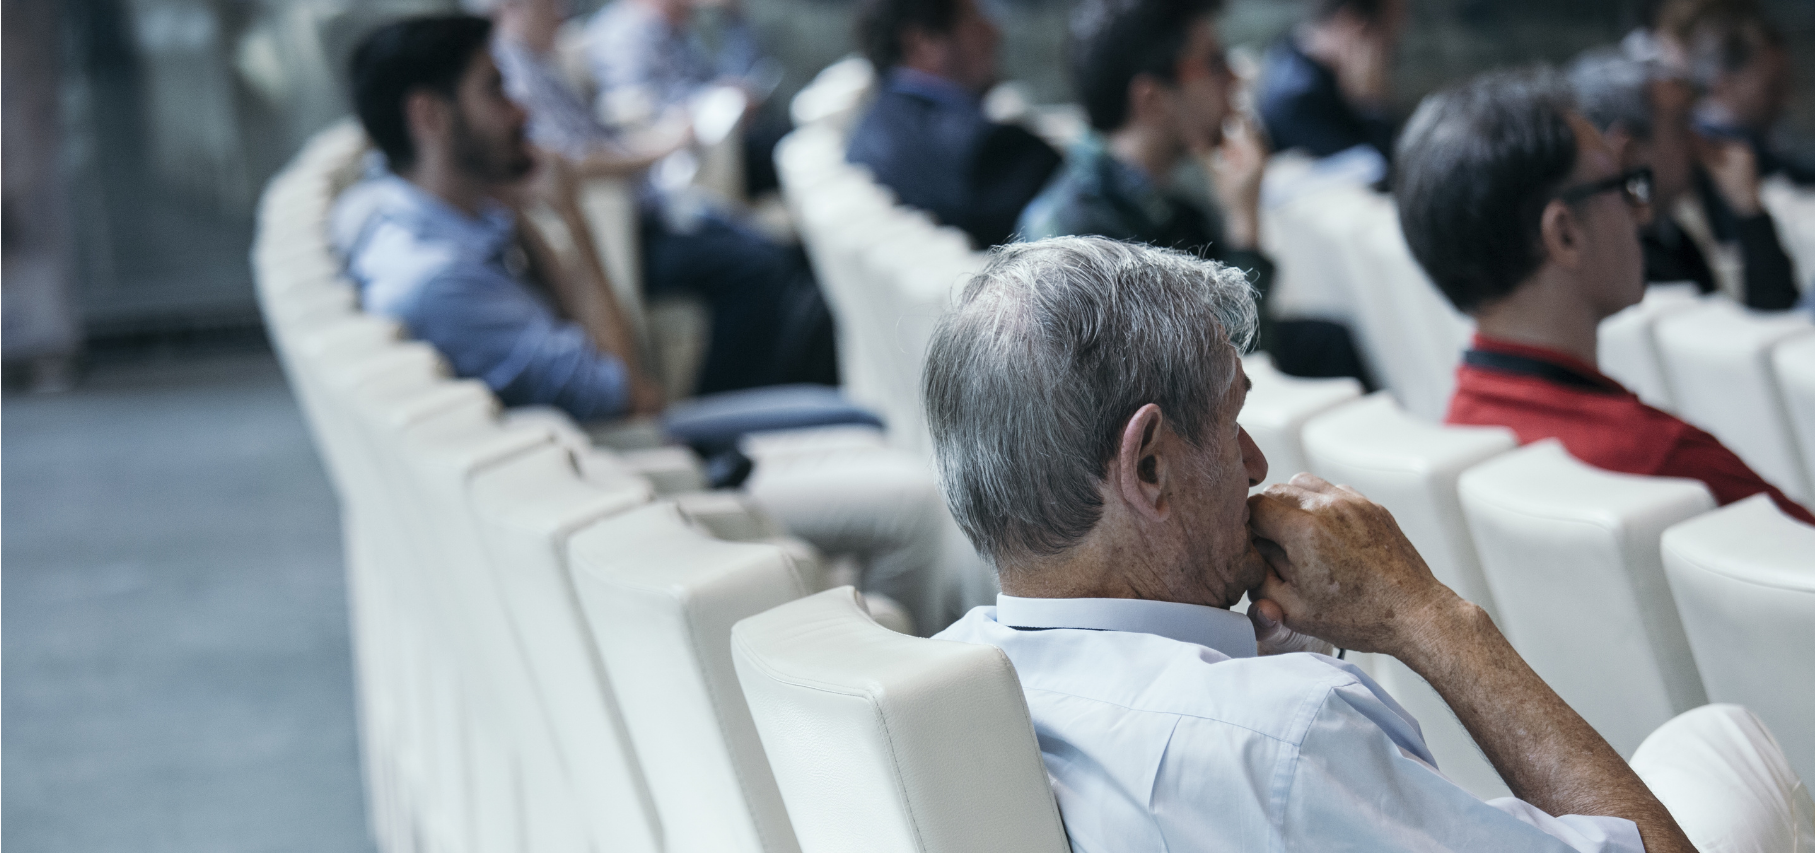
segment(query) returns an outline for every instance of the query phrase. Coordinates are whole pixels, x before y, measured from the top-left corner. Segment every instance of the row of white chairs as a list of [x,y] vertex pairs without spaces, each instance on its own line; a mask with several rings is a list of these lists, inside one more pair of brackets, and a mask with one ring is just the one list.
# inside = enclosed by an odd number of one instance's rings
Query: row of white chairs
[[1598,357],[1604,370],[1654,406],[1672,412],[1713,434],[1759,474],[1792,497],[1805,502],[1815,498],[1815,374],[1815,319],[1802,312],[1765,313],[1750,311],[1721,296],[1697,297],[1692,285],[1653,285],[1642,302],[1605,320],[1599,329]]
[[[1354,488],[1389,509],[1440,580],[1487,611],[1534,668],[1624,755],[1630,756],[1646,735],[1672,716],[1710,701],[1742,703],[1768,721],[1802,774],[1815,773],[1815,668],[1805,653],[1815,641],[1815,529],[1784,516],[1764,495],[1716,510],[1706,487],[1697,481],[1630,476],[1595,469],[1570,457],[1554,439],[1518,448],[1510,429],[1435,425],[1409,412],[1384,392],[1364,397],[1350,380],[1303,380],[1277,374],[1260,355],[1245,364],[1254,386],[1240,420],[1270,460],[1269,483],[1306,471]],[[1439,696],[1406,667],[1389,658],[1365,655],[1361,662],[1420,720],[1434,753],[1450,776],[1482,796],[1504,795],[1506,789]]]
[[[1354,180],[1321,177],[1318,172],[1335,168],[1288,153],[1274,158],[1267,175],[1271,200],[1264,212],[1263,242],[1279,266],[1274,308],[1291,316],[1320,316],[1349,324],[1365,361],[1380,384],[1410,411],[1432,423],[1441,420],[1454,387],[1454,371],[1474,324],[1448,303],[1412,257],[1402,235],[1392,199]],[[1797,396],[1784,388],[1806,382],[1815,327],[1806,311],[1769,314],[1744,310],[1723,297],[1698,298],[1689,284],[1652,285],[1645,301],[1603,323],[1599,356],[1603,369],[1653,405],[1674,412],[1719,437],[1758,472],[1793,496],[1806,500],[1815,495],[1815,421],[1794,409]],[[1784,190],[1775,194],[1780,230],[1794,233],[1815,225],[1815,197]]]
[[[1013,672],[994,650],[916,639],[879,626],[849,586],[801,599],[823,584],[816,556],[735,495],[699,492],[698,472],[679,450],[616,454],[592,446],[576,425],[548,409],[504,412],[482,383],[453,379],[431,346],[403,339],[397,324],[361,312],[327,245],[324,225],[331,201],[364,144],[358,129],[345,125],[320,134],[267,189],[253,254],[259,295],[273,341],[341,499],[365,779],[374,836],[385,851],[641,850],[696,851],[1058,849],[1064,838]],[[835,689],[833,681],[800,681],[800,668],[848,681],[847,698],[822,709],[838,726],[807,725],[805,744],[793,739],[803,718],[790,699]],[[732,625],[790,602],[803,606],[764,619],[733,658]],[[834,636],[816,631],[815,609],[830,607],[841,617]],[[864,780],[868,787],[827,799],[825,779]],[[797,647],[774,649],[763,625],[794,638]],[[1011,767],[978,764],[991,757],[1020,757]],[[851,669],[813,662],[830,653]]]

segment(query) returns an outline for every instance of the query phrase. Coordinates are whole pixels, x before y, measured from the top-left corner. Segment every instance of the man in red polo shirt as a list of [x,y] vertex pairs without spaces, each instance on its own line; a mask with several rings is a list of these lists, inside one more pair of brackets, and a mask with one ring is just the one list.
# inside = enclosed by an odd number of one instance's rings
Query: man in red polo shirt
[[1454,424],[1510,426],[1522,444],[1555,436],[1578,459],[1608,470],[1645,475],[1693,478],[1704,482],[1721,505],[1763,492],[1790,516],[1815,526],[1815,515],[1782,495],[1709,434],[1644,403],[1596,368],[1596,337],[1599,321],[1641,300],[1645,286],[1638,228],[1649,216],[1651,179],[1647,170],[1620,171],[1619,161],[1596,129],[1581,116],[1564,81],[1548,70],[1493,73],[1425,99],[1401,137],[1395,193],[1405,236],[1415,257],[1450,301],[1476,318],[1478,333],[1457,374],[1457,387],[1446,420]]

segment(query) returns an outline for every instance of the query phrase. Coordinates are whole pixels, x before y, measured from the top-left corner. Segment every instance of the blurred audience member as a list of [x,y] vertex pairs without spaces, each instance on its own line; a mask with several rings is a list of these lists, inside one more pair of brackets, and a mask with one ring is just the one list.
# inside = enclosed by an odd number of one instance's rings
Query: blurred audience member
[[607,332],[622,323],[582,324],[561,316],[551,302],[595,304],[615,314],[601,281],[586,295],[568,283],[525,236],[513,211],[495,200],[500,188],[523,181],[536,167],[525,137],[525,112],[505,94],[502,78],[487,49],[492,24],[479,17],[443,16],[411,19],[380,28],[358,47],[352,65],[353,101],[368,135],[383,153],[389,170],[347,191],[335,208],[331,228],[368,311],[397,318],[417,338],[432,344],[447,358],[458,376],[482,379],[506,405],[554,405],[583,420],[660,409],[660,391],[626,365],[635,350],[630,339]]
[[[1713,265],[1706,259],[1709,250],[1738,258],[1743,302],[1757,309],[1782,310],[1792,307],[1798,295],[1791,262],[1779,242],[1775,222],[1759,204],[1757,172],[1745,166],[1746,150],[1722,152],[1697,138],[1689,123],[1694,91],[1680,79],[1663,72],[1662,64],[1633,59],[1612,48],[1588,52],[1573,63],[1568,75],[1583,115],[1601,131],[1623,170],[1650,169],[1653,181],[1649,220],[1641,232],[1647,282],[1694,281],[1704,294],[1721,288]],[[1707,160],[1716,172],[1697,163],[1697,149],[1713,149]],[[1698,245],[1697,233],[1711,239],[1708,251]]]
[[[512,210],[496,201],[534,169],[522,108],[510,99],[488,47],[492,23],[467,15],[411,18],[377,30],[358,47],[352,65],[353,96],[362,123],[392,169],[350,189],[337,202],[329,228],[369,311],[397,318],[418,338],[436,346],[460,376],[482,379],[506,406],[553,405],[582,421],[662,409],[661,392],[626,365],[633,351],[626,341],[563,318],[551,304],[585,300],[543,260],[548,254]],[[746,449],[756,465],[745,487],[766,511],[828,554],[857,556],[865,563],[860,582],[867,592],[907,611],[926,630],[942,624],[936,594],[945,524],[936,485],[920,459],[882,446],[872,433],[834,430],[770,433]],[[692,406],[696,428],[712,419],[745,421],[751,431],[875,420],[784,388],[722,397]],[[608,299],[610,290],[601,284],[593,295]],[[673,411],[664,425],[678,433]]]
[[1364,144],[1386,158],[1391,158],[1395,125],[1387,113],[1393,57],[1406,13],[1405,0],[1316,0],[1310,17],[1278,41],[1265,54],[1257,99],[1259,112],[1275,150],[1301,149],[1320,159]]
[[999,31],[974,0],[868,0],[859,15],[858,38],[882,81],[877,99],[852,133],[847,158],[866,167],[906,205],[929,211],[943,223],[963,229],[978,248],[1000,244],[1011,238],[1018,216],[1060,164],[1060,157],[1045,142],[1018,126],[993,124],[982,112],[981,98],[995,83]]
[[1457,386],[1447,417],[1448,423],[1510,426],[1522,443],[1557,437],[1574,457],[1601,468],[1633,474],[1695,478],[1705,483],[1721,505],[1764,492],[1786,513],[1814,525],[1815,517],[1757,475],[1713,436],[1643,402],[1595,367],[1598,322],[1640,300],[1644,292],[1643,259],[1636,233],[1649,197],[1649,177],[1641,170],[1622,171],[1618,156],[1578,109],[1565,81],[1548,70],[1492,73],[1427,98],[1408,124],[1398,150],[1397,200],[1403,229],[1413,254],[1448,299],[1477,320],[1477,335],[1457,374]]
[[[1064,168],[1020,216],[1019,237],[1028,241],[1057,236],[1094,235],[1182,250],[1246,271],[1264,299],[1274,276],[1273,263],[1259,251],[1259,187],[1268,154],[1253,127],[1230,108],[1234,79],[1226,64],[1213,19],[1220,0],[1087,0],[1075,10],[1068,55],[1073,84],[1094,129],[1070,152]],[[1343,326],[1321,321],[1285,321],[1270,328],[1263,322],[1260,338],[1281,369],[1297,376],[1361,375],[1359,362]],[[1201,163],[1221,208],[1221,221],[1165,188],[1179,166],[1189,158]]]
[[[785,117],[761,121],[756,112],[779,78],[779,69],[760,52],[755,35],[742,12],[740,0],[613,0],[594,14],[585,27],[586,48],[602,111],[616,123],[637,126],[691,105],[694,99],[711,86],[722,84],[738,87],[750,99],[748,116],[758,120],[743,131],[747,189],[751,197],[776,188],[772,158],[774,144],[787,130]],[[696,15],[707,8],[717,13],[718,25],[709,42],[698,30]]]
[[1815,166],[1786,156],[1775,134],[1790,99],[1792,84],[1790,59],[1783,33],[1769,20],[1756,0],[1673,0],[1659,11],[1658,32],[1662,55],[1690,79],[1704,94],[1693,116],[1699,132],[1715,140],[1734,140],[1750,151],[1749,162],[1736,154],[1721,152],[1722,159],[1742,161],[1731,166],[1736,172],[1743,163],[1763,175],[1782,173],[1799,184],[1815,183]]
[[[711,344],[697,384],[700,394],[793,381],[836,382],[829,314],[824,307],[803,256],[797,250],[776,244],[727,214],[667,199],[645,182],[642,191],[639,229],[645,290],[653,294],[685,292],[703,296],[712,306]],[[530,139],[565,159],[583,176],[635,173],[671,151],[680,139],[649,150],[634,150],[592,116],[555,68],[551,54],[567,0],[499,0],[497,7],[498,34],[492,49],[509,94],[528,110]]]

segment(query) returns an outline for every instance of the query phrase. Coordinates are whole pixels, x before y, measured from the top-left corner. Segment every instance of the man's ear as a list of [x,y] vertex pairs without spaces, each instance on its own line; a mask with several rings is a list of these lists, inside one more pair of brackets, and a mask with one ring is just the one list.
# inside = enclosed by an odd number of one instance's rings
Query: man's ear
[[1170,459],[1161,450],[1162,440],[1167,429],[1164,416],[1159,407],[1151,403],[1143,406],[1130,417],[1123,429],[1111,473],[1116,493],[1136,514],[1153,521],[1163,521],[1169,513],[1169,501],[1165,496]]
[[427,89],[419,88],[406,94],[403,105],[403,111],[407,129],[414,147],[419,153],[447,134],[452,124],[453,106],[448,99]]
[[1545,254],[1545,260],[1573,269],[1581,262],[1584,246],[1584,236],[1579,218],[1571,206],[1560,200],[1551,200],[1542,210],[1540,222],[1540,238]]

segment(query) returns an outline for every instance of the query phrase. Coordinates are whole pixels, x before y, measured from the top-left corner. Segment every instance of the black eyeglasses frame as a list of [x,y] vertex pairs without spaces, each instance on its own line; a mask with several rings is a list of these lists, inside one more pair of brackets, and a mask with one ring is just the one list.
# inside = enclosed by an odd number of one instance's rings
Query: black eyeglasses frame
[[1616,190],[1620,191],[1628,204],[1635,208],[1649,206],[1654,197],[1655,181],[1652,170],[1648,167],[1638,167],[1602,180],[1559,190],[1552,198],[1572,205],[1598,194]]

